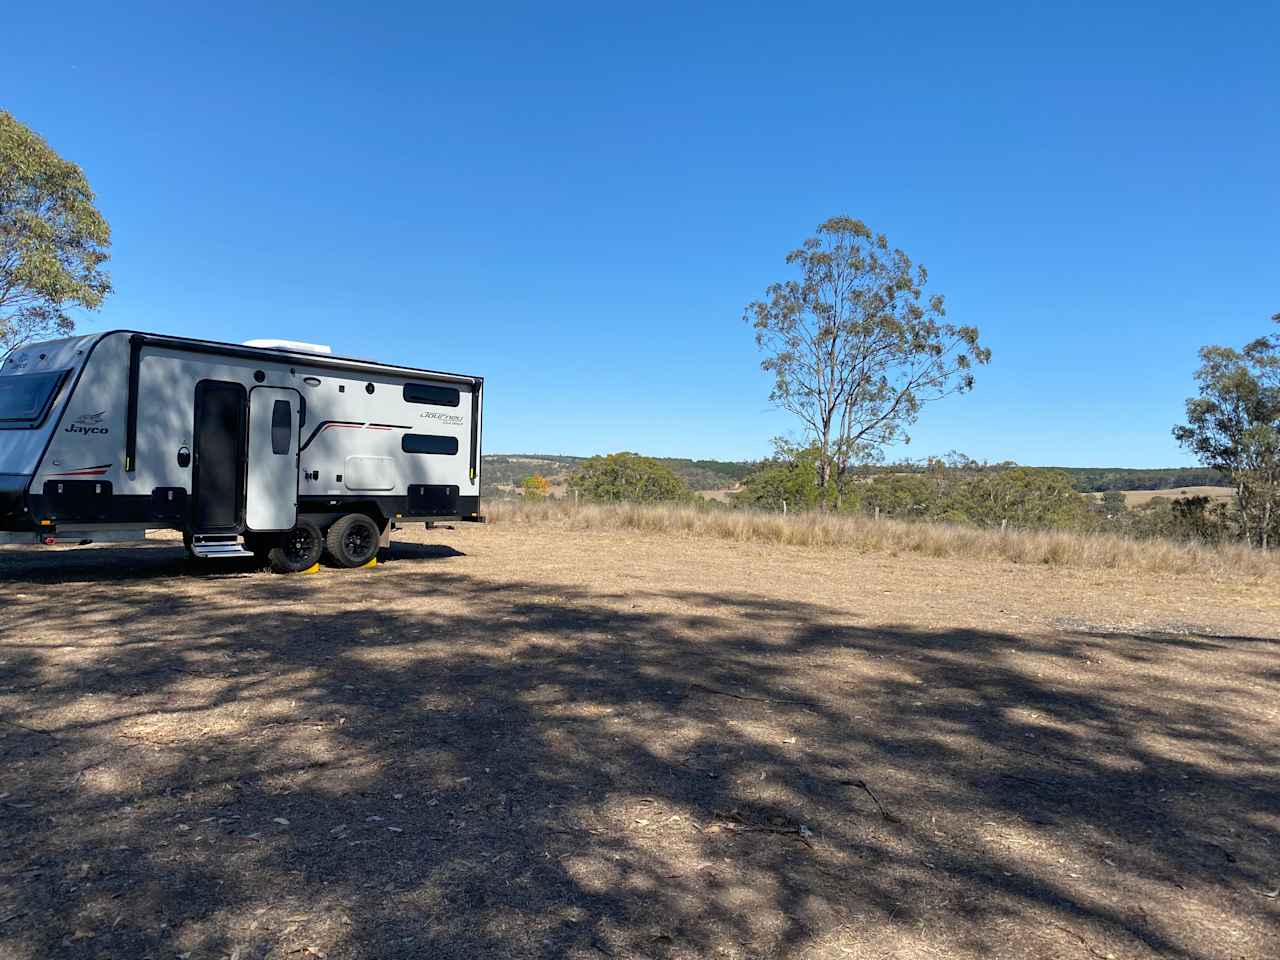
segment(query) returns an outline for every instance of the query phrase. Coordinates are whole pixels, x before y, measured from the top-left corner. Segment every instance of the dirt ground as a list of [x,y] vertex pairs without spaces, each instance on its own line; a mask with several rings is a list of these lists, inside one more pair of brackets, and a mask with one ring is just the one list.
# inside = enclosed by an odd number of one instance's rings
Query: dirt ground
[[284,577],[212,560],[190,565],[171,541],[133,549],[0,549],[0,957],[8,958],[760,958],[1269,958],[1280,957],[1280,586],[1054,569],[524,527],[463,525],[418,533],[376,569]]

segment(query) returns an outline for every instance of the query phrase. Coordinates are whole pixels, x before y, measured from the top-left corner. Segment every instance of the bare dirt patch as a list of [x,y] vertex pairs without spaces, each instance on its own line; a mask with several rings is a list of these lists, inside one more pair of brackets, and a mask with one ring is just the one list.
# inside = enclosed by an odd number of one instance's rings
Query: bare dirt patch
[[0,957],[257,957],[1096,957],[1273,958],[1280,938],[1280,593],[1274,580],[1215,581],[656,536],[499,526],[423,531],[376,569],[283,578],[241,567],[187,565],[178,547],[0,552]]

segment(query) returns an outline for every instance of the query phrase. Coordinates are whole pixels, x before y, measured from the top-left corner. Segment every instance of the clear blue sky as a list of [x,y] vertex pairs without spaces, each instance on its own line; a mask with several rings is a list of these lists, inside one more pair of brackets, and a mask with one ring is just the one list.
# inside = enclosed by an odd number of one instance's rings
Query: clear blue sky
[[907,455],[947,452],[1036,464],[1162,466],[1189,462],[1170,438],[1203,342],[1240,343],[1268,331],[1280,304],[1280,17],[1276,4],[1013,4],[976,11],[963,5],[748,4],[667,5],[461,4],[272,5],[268,16],[247,5],[25,4],[6,12],[0,103],[86,169],[114,231],[114,297],[83,329],[131,327],[233,340],[273,335],[330,342],[339,352],[487,376],[486,450],[587,453],[626,449],[671,456],[759,457],[791,423],[767,404],[768,387],[741,309],[786,272],[782,257],[831,214],[857,215],[927,266],[955,321],[977,325],[995,354],[973,394],[926,410]]

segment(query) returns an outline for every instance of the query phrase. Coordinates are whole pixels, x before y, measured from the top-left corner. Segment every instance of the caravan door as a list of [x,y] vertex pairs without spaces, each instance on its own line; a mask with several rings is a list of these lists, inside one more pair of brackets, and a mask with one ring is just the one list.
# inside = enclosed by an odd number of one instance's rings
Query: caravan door
[[192,515],[193,532],[199,534],[235,534],[241,531],[243,494],[245,419],[245,389],[240,383],[202,379],[195,388],[193,504]]
[[245,520],[247,529],[257,532],[290,530],[295,524],[298,488],[300,419],[301,397],[298,391],[289,388],[255,387],[250,391],[248,452]]

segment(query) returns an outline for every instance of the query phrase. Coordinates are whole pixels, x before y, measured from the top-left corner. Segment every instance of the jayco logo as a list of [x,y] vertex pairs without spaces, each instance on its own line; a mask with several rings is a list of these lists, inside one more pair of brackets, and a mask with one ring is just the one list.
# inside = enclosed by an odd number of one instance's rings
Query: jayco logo
[[101,424],[105,416],[105,410],[96,413],[84,415],[78,418],[65,428],[64,432],[89,435],[104,435],[109,434],[109,429]]

